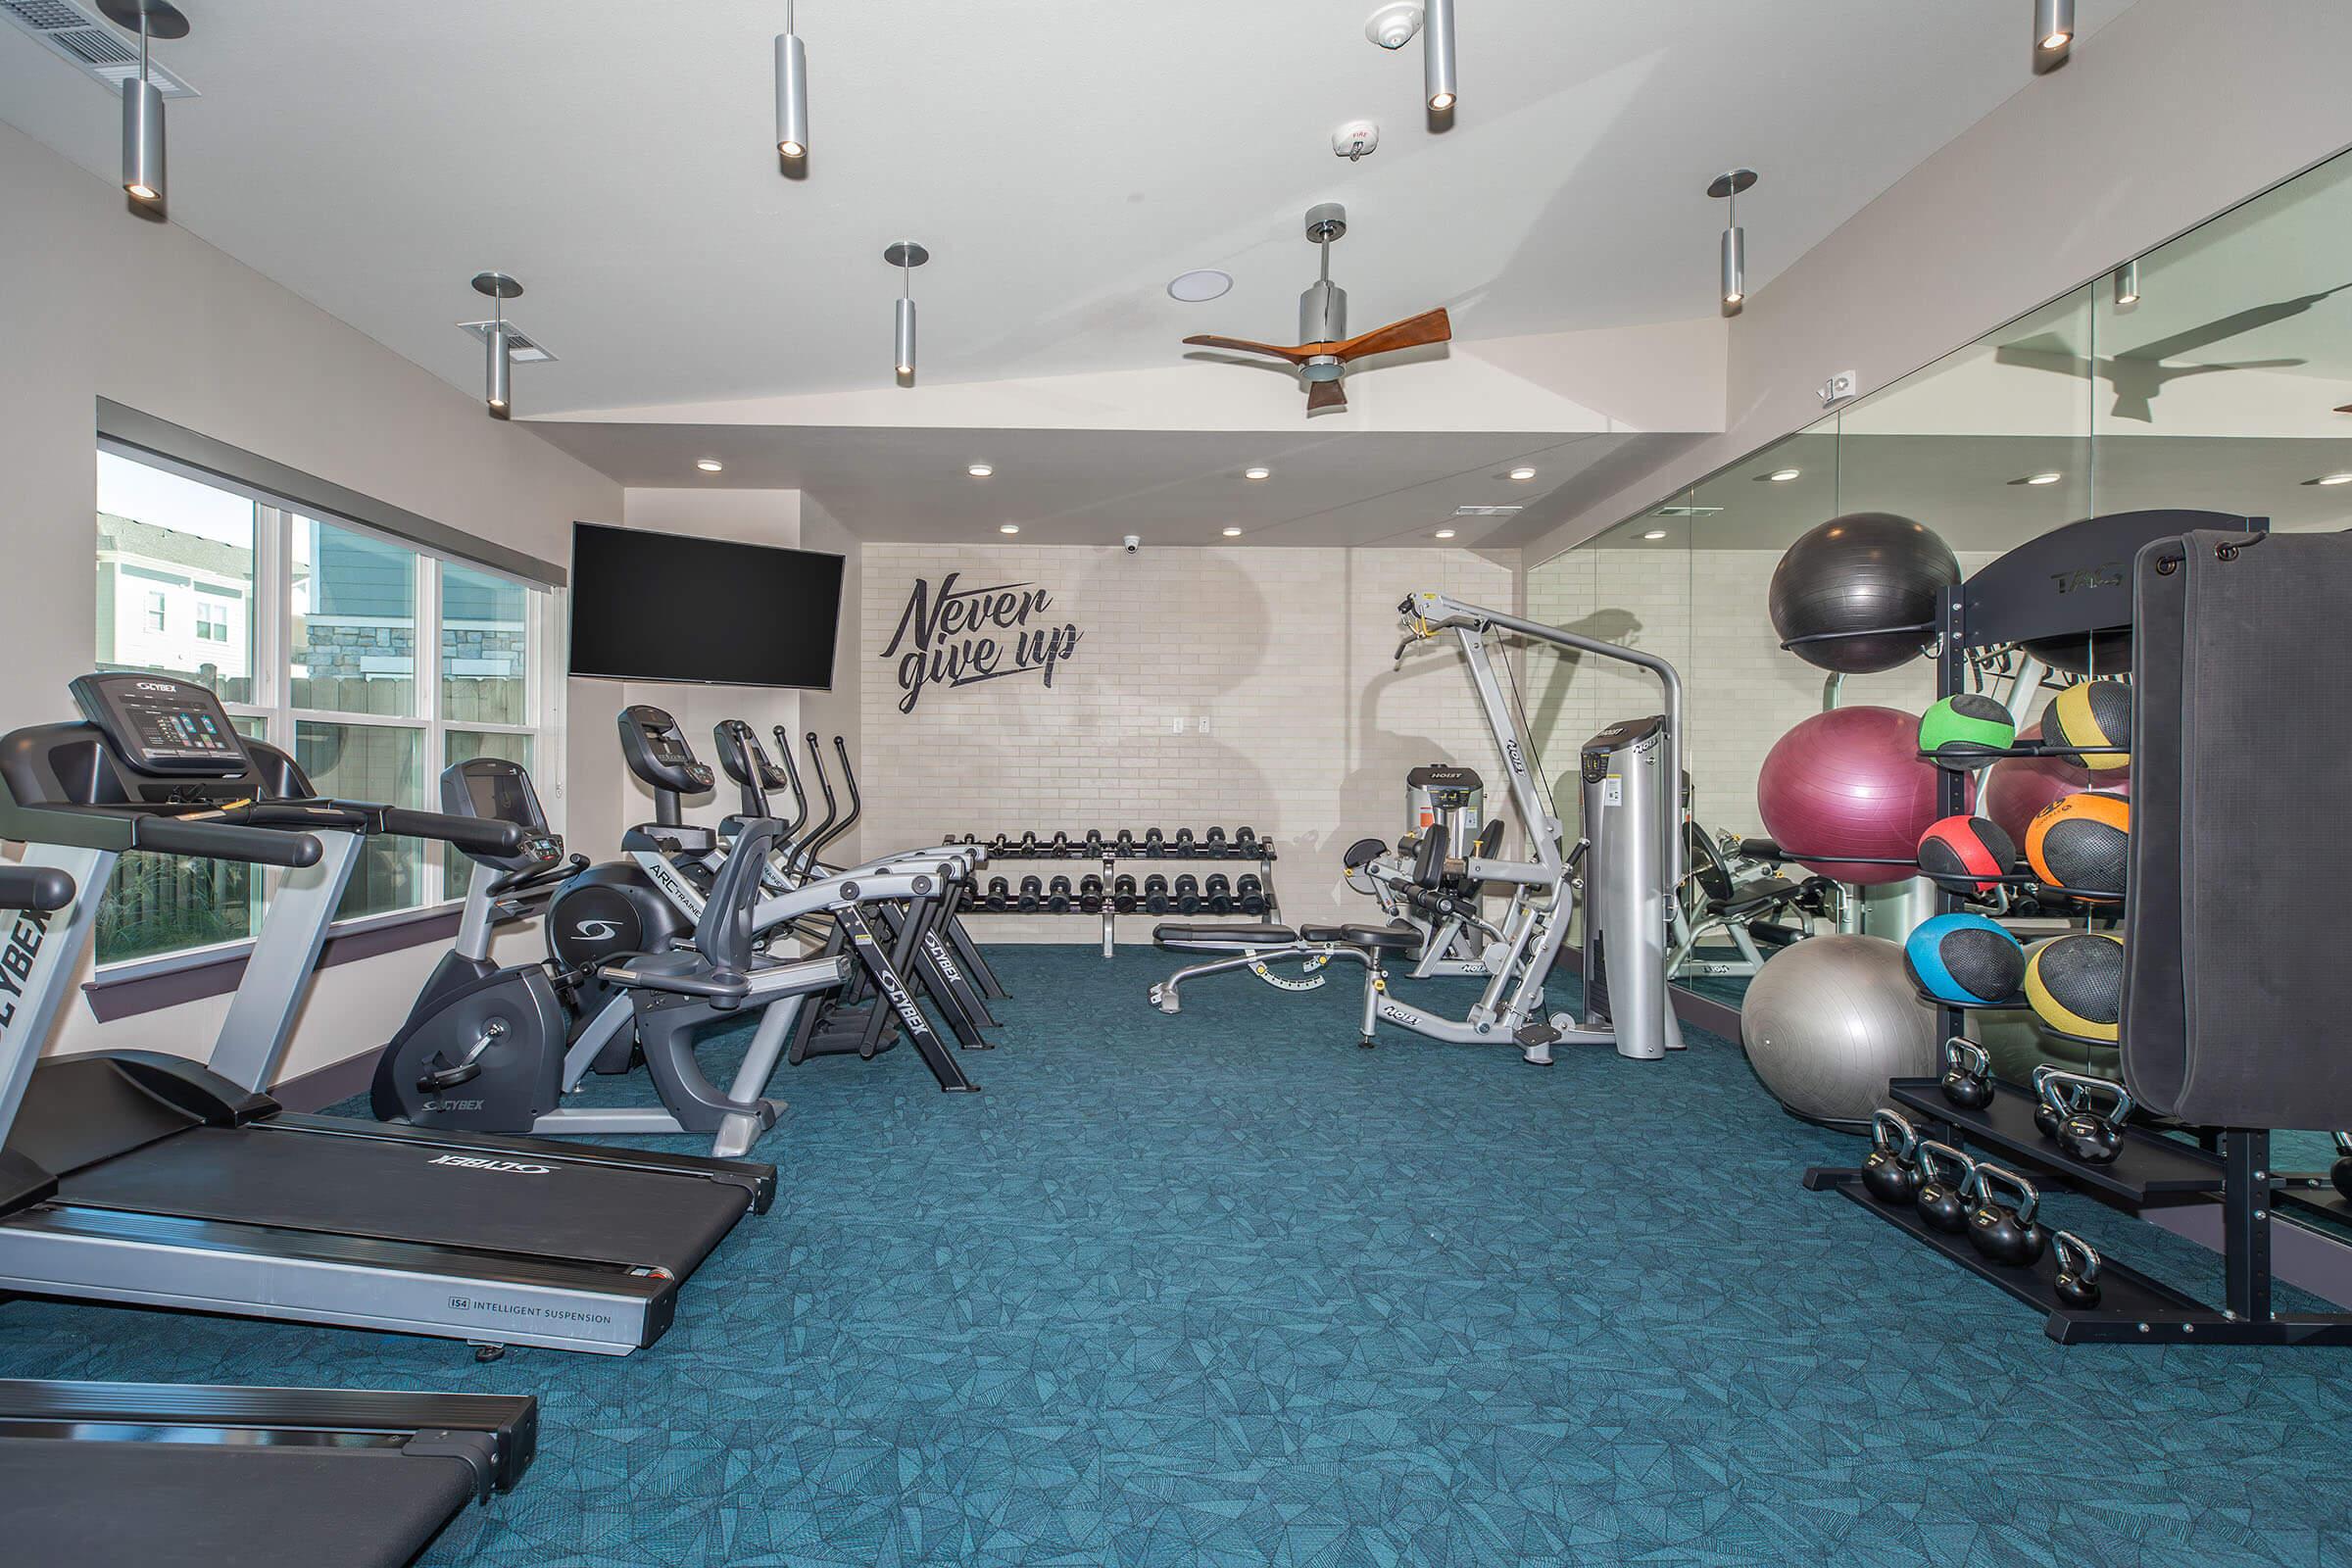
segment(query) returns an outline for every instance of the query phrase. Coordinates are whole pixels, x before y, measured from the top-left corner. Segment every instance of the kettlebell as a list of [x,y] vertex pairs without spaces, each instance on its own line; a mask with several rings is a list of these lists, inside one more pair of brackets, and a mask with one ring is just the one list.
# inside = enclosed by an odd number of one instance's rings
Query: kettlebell
[[2066,1231],[2056,1231],[2050,1235],[2050,1245],[2059,1265],[2054,1288],[2060,1300],[2069,1306],[2086,1308],[2097,1305],[2101,1295],[2098,1277],[2102,1260],[2098,1252],[2078,1236]]
[[1983,1047],[1962,1037],[1953,1036],[1943,1044],[1945,1068],[1940,1080],[1940,1089],[1946,1100],[1960,1109],[1983,1109],[1993,1099],[1989,1056]]
[[2074,1160],[2089,1164],[2114,1163],[2122,1148],[2122,1126],[2134,1105],[2127,1091],[2119,1084],[2098,1080],[2083,1080],[2114,1096],[2116,1104],[2105,1112],[2092,1108],[2085,1099],[2064,1119],[2054,1137],[2061,1151]]
[[[1995,1263],[2016,1267],[2030,1266],[2040,1259],[2048,1244],[2048,1232],[2034,1219],[2038,1203],[2038,1191],[2032,1183],[2011,1169],[1981,1161],[1972,1172],[1976,1200],[1968,1211],[1967,1222],[1971,1243],[1983,1256]],[[2020,1200],[2015,1208],[2001,1202],[1993,1193],[1995,1183],[2016,1191]]]
[[2044,1137],[2055,1141],[2067,1117],[2083,1106],[2090,1092],[2108,1087],[2108,1082],[2046,1064],[2034,1068],[2034,1083],[2036,1102],[2034,1115],[2035,1127]]
[[1915,1127],[1896,1110],[1882,1108],[1874,1113],[1872,1134],[1873,1148],[1861,1165],[1863,1187],[1882,1203],[1894,1204],[1916,1201],[1922,1178],[1913,1158],[1920,1138]]
[[[1976,1163],[1966,1153],[1950,1145],[1924,1139],[1917,1146],[1918,1168],[1922,1179],[1914,1201],[1921,1218],[1934,1229],[1957,1234],[1969,1226],[1969,1207],[1965,1195],[1975,1182]],[[1957,1180],[1946,1176],[1938,1161],[1948,1161],[1959,1173]]]
[[2337,1192],[2348,1200],[2352,1200],[2352,1133],[2339,1131],[2331,1134],[2338,1156],[2331,1165],[2329,1175],[2332,1184]]

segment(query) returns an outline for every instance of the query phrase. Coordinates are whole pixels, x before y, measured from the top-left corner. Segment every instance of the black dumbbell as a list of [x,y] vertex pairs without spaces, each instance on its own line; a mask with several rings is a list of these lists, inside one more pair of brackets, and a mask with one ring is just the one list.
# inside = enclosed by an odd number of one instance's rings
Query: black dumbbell
[[987,848],[992,858],[1008,855],[1012,849],[1012,843],[1006,834],[1000,832],[988,843]]
[[1103,879],[1098,874],[1088,874],[1081,878],[1079,885],[1079,906],[1083,913],[1100,914],[1106,899]]
[[1229,878],[1222,873],[1213,873],[1206,878],[1203,891],[1208,911],[1220,915],[1233,913],[1235,906],[1233,889]]
[[1113,880],[1111,898],[1115,913],[1134,913],[1141,902],[1137,878],[1131,874],[1120,874]]
[[1013,900],[1011,890],[1006,878],[1003,876],[991,878],[985,900],[985,907],[992,912],[1002,912],[1011,907]]
[[1106,852],[1106,842],[1103,832],[1099,828],[1089,828],[1086,833],[1084,843],[1084,853],[1088,858],[1101,858]]
[[1039,876],[1032,874],[1023,877],[1020,882],[1016,905],[1018,911],[1024,913],[1035,913],[1043,903],[1045,890],[1043,881]]
[[1168,912],[1170,906],[1170,892],[1168,880],[1163,874],[1153,873],[1146,877],[1143,885],[1144,906],[1148,913],[1158,915]]
[[1074,848],[1066,831],[1057,829],[1054,832],[1051,842],[1046,848],[1046,852],[1054,858],[1066,858],[1074,853]]
[[1220,826],[1212,826],[1206,830],[1202,842],[1200,853],[1206,858],[1223,858],[1229,853],[1225,830]]
[[1175,880],[1173,890],[1177,907],[1180,913],[1193,914],[1200,911],[1202,905],[1201,891],[1197,878],[1189,873],[1178,876]]
[[1261,879],[1253,873],[1246,873],[1237,878],[1235,896],[1237,904],[1243,912],[1253,915],[1263,914],[1268,906]]
[[1025,858],[1034,858],[1041,852],[1038,836],[1034,830],[1023,831],[1017,848],[1019,855]]
[[1188,828],[1178,828],[1167,850],[1172,858],[1192,858],[1197,854],[1197,848],[1192,830]]
[[1260,851],[1257,836],[1252,826],[1243,825],[1236,829],[1233,838],[1233,852],[1237,857],[1248,858],[1255,855]]
[[1142,840],[1141,853],[1145,858],[1163,858],[1168,852],[1160,829],[1155,826],[1147,829]]
[[1115,854],[1123,858],[1132,857],[1136,854],[1136,840],[1132,829],[1122,828],[1117,831],[1115,841]]
[[1072,905],[1074,892],[1070,878],[1065,875],[1056,875],[1051,879],[1048,889],[1046,904],[1048,912],[1058,914],[1067,912]]

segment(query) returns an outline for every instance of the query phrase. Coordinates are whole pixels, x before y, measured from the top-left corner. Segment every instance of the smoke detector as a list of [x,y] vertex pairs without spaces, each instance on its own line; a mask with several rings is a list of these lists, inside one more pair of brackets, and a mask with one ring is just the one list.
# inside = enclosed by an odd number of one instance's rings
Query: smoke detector
[[1366,22],[1365,32],[1368,40],[1385,49],[1399,50],[1419,33],[1424,19],[1423,7],[1405,0],[1397,0],[1376,10]]
[[1376,123],[1368,120],[1359,120],[1347,122],[1336,128],[1332,137],[1332,147],[1335,155],[1352,162],[1358,161],[1376,151],[1379,141],[1379,130]]

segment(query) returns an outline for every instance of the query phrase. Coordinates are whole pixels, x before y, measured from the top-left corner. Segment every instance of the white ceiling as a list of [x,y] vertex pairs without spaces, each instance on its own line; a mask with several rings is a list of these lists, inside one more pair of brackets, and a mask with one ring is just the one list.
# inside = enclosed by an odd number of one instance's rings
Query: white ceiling
[[[1742,207],[1757,286],[2029,79],[2027,0],[1468,0],[1460,7],[1461,110],[1443,135],[1425,125],[1417,46],[1392,56],[1361,35],[1373,0],[1196,0],[1180,6],[1096,0],[803,0],[798,19],[810,55],[813,152],[806,178],[780,178],[772,142],[771,39],[784,10],[775,0],[502,0],[497,4],[319,5],[314,0],[190,0],[195,34],[158,54],[204,96],[171,106],[172,220],[465,389],[477,384],[476,353],[452,323],[481,314],[469,274],[498,267],[527,283],[513,318],[563,358],[524,373],[527,413],[842,390],[888,383],[889,240],[920,238],[937,257],[918,276],[925,382],[983,381],[1171,365],[1187,331],[1286,339],[1314,264],[1298,217],[1312,201],[1345,199],[1355,225],[1335,258],[1359,329],[1445,303],[1465,339],[1682,319],[1708,312],[1723,207],[1700,193],[1720,168],[1749,163],[1765,179]],[[110,179],[117,160],[117,100],[13,28],[0,27],[0,116]],[[1230,269],[1238,287],[1209,306],[1171,303],[1165,280],[1194,266]],[[1328,151],[1332,128],[1357,115],[1381,122],[1382,150],[1352,167]],[[2081,0],[2083,48],[2129,0]]]
[[[866,539],[916,542],[1004,542],[998,525],[1015,523],[1023,544],[1105,545],[1137,532],[1154,547],[1199,545],[1513,547],[1551,525],[1543,496],[1596,462],[1653,437],[1288,432],[1251,437],[1222,432],[919,429],[545,423],[539,433],[628,486],[805,490],[853,532]],[[1461,505],[1523,505],[1517,517],[1455,517]],[[703,474],[693,467],[701,456],[723,463],[721,474]],[[974,462],[993,466],[993,475],[976,480],[965,470]],[[1253,465],[1272,470],[1263,482],[1242,476]],[[1519,466],[1538,470],[1528,482],[1507,477]],[[1451,542],[1435,540],[1441,526],[1457,530]],[[1226,525],[1245,529],[1239,541],[1223,536]]]

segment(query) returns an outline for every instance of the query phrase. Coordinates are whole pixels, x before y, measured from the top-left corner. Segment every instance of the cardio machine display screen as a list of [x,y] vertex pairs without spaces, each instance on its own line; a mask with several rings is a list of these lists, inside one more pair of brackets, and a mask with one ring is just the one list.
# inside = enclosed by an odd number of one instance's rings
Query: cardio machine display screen
[[84,676],[74,683],[74,694],[85,716],[105,730],[117,750],[137,768],[153,774],[243,774],[250,764],[228,718],[213,691],[191,683],[128,673]]
[[470,814],[479,818],[505,821],[534,828],[544,828],[546,820],[529,778],[518,768],[467,768],[464,775]]

